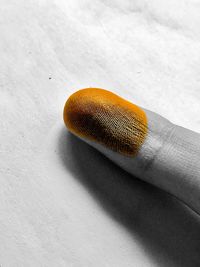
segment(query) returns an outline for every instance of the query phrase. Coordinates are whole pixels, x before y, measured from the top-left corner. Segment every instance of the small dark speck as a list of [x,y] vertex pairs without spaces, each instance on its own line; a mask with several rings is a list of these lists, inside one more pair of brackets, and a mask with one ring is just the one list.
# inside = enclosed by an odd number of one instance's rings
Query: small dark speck
[[49,77],[49,81],[50,80],[53,78]]

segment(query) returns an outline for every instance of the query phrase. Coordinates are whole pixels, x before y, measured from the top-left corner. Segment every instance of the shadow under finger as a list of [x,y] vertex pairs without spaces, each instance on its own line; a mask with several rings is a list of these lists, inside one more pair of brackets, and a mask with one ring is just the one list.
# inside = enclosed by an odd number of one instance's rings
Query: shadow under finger
[[159,266],[172,266],[171,263],[175,266],[181,266],[186,267],[199,266],[200,262],[200,217],[178,200],[161,190],[134,177],[124,171],[93,148],[77,138],[68,132],[63,127],[59,142],[59,150],[63,163],[83,185],[87,187],[94,198],[104,209],[107,214],[113,217],[127,229],[131,233],[137,235],[146,252],[160,264]]

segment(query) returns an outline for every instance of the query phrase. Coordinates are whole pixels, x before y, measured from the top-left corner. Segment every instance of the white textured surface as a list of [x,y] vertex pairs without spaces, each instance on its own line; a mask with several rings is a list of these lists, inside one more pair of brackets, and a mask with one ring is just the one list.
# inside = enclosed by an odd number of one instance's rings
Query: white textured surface
[[200,2],[196,0],[134,0],[99,1],[79,0],[17,0],[0,0],[0,163],[0,267],[29,266],[103,267],[200,266],[199,239],[200,219],[179,203],[161,192],[130,177],[86,145],[69,136],[63,125],[62,111],[65,100],[76,89],[93,86],[109,89],[131,100],[135,103],[157,112],[178,124],[200,132]]

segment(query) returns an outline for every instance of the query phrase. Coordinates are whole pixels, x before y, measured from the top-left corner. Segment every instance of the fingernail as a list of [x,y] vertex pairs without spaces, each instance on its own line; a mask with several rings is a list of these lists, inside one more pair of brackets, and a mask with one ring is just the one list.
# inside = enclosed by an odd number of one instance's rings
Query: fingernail
[[84,139],[96,142],[112,150],[127,156],[132,156],[136,155],[145,140],[147,133],[147,118],[144,110],[128,101],[107,90],[96,88],[85,88],[87,89],[82,89],[76,92],[69,97],[65,105],[63,115],[64,121],[70,132]]

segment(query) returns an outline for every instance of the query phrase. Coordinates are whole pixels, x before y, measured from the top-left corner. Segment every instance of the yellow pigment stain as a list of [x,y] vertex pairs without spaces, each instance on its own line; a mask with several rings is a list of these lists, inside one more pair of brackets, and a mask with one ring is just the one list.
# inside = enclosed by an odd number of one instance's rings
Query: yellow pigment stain
[[85,88],[87,89],[82,89],[76,92],[69,97],[65,105],[63,115],[65,123],[69,131],[80,137],[102,144],[112,150],[127,156],[135,156],[145,139],[147,134],[147,118],[145,113],[142,109],[128,101],[107,90],[96,88]]

